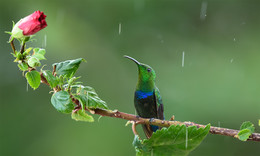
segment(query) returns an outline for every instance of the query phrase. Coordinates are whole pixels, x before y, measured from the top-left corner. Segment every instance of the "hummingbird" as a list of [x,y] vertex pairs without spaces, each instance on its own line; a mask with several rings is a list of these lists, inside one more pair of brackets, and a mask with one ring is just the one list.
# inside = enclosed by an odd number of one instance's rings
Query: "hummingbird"
[[[155,79],[156,75],[154,70],[148,65],[139,62],[135,59],[131,57],[125,55],[124,57],[129,59],[136,63],[137,64],[139,73],[138,74],[138,80],[137,85],[135,90],[134,101],[134,105],[137,113],[140,117],[147,118],[155,118],[159,119],[164,120],[163,105],[159,90],[156,86],[155,83]],[[159,126],[149,125],[150,124],[146,124],[141,126],[143,126],[143,128],[144,132],[147,138],[150,138],[154,132],[160,128]]]

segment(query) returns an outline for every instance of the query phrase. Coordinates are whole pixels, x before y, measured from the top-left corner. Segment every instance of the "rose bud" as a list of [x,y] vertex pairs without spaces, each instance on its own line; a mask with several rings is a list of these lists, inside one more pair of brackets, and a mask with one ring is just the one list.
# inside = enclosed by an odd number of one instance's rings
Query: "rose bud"
[[47,26],[47,24],[45,20],[46,16],[42,11],[41,13],[38,9],[38,11],[36,11],[30,15],[26,16],[26,17],[21,19],[20,21],[15,24],[13,28],[11,33],[13,38],[23,38],[23,37],[32,35],[36,33]]

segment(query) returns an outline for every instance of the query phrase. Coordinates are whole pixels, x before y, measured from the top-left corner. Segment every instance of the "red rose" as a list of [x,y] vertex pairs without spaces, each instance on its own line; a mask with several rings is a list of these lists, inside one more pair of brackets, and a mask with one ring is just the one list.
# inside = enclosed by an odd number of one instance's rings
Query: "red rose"
[[32,14],[22,19],[17,23],[15,25],[13,28],[12,32],[12,36],[15,38],[21,38],[25,36],[29,36],[34,34],[36,33],[47,26],[47,24],[45,20],[46,16],[42,11],[41,13],[38,9],[38,11],[36,11]]

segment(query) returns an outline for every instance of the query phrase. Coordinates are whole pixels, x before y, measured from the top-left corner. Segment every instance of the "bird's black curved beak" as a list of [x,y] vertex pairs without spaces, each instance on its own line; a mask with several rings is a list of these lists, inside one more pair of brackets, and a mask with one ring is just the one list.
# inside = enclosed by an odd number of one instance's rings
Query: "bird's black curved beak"
[[140,65],[140,62],[139,62],[135,59],[129,56],[125,55],[124,56],[124,57],[129,59],[133,61],[138,65]]

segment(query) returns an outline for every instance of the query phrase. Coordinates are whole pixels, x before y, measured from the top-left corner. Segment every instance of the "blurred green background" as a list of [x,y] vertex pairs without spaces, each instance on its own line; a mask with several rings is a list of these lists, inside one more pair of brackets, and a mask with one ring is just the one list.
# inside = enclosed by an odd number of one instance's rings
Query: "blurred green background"
[[[13,61],[10,45],[6,43],[10,36],[3,31],[10,31],[12,27],[12,20],[16,22],[21,18],[39,9],[47,15],[48,27],[36,35],[37,41],[29,44],[47,49],[47,61],[41,62],[48,65],[45,69],[50,69],[52,63],[81,57],[86,59],[87,63],[82,64],[77,74],[85,84],[94,87],[101,98],[107,102],[110,109],[116,109],[129,113],[135,113],[133,102],[133,95],[137,79],[137,66],[122,56],[129,55],[144,63],[148,64],[154,68],[157,74],[157,85],[160,90],[165,107],[165,115],[168,120],[173,114],[178,121],[191,121],[203,124],[209,123],[216,126],[238,129],[243,121],[251,121],[256,125],[256,129],[259,133],[258,120],[260,116],[260,52],[260,36],[259,1],[248,0],[224,1],[191,0],[187,1],[165,0],[160,1],[152,0],[112,0],[108,1],[82,0],[67,1],[63,0],[46,0],[42,1],[28,0],[0,0],[0,29],[1,61],[0,94],[1,98],[0,107],[0,137],[0,156],[7,156],[62,156],[86,156],[110,155],[117,156],[125,155],[134,156],[135,152],[132,145],[133,135],[130,126],[125,127],[126,121],[104,117],[93,123],[76,122],[66,115],[57,112],[50,103],[50,90],[47,86],[43,85],[34,92],[30,87],[27,92],[27,82]],[[207,155],[216,156],[221,155],[252,156],[259,152],[260,144],[255,142],[242,142],[229,137],[213,135],[208,135],[201,145],[189,155],[196,156]],[[182,61],[183,52],[185,53],[184,65]],[[121,24],[121,33],[119,28]]]

